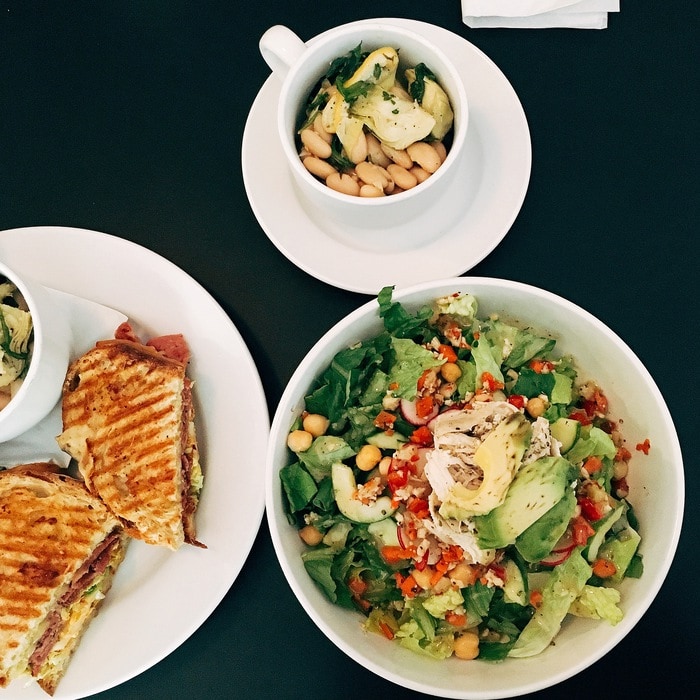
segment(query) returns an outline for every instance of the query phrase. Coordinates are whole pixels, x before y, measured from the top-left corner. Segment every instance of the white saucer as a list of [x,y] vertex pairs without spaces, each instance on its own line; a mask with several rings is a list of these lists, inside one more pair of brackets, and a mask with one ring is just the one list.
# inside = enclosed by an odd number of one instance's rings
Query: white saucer
[[303,206],[298,196],[277,135],[276,118],[280,84],[277,78],[270,76],[259,91],[247,119],[242,142],[242,168],[244,183],[252,210],[269,239],[290,261],[314,277],[331,285],[352,291],[373,295],[386,285],[407,286],[439,277],[460,275],[485,258],[506,235],[522,206],[530,178],[532,155],[529,129],[521,103],[509,82],[497,66],[482,52],[460,36],[429,23],[393,18],[385,21],[419,32],[436,42],[454,61],[463,77],[468,96],[470,121],[466,144],[468,160],[460,190],[454,193],[462,208],[454,223],[424,245],[412,249],[388,252],[353,243],[350,226],[344,233],[323,220],[322,215]]

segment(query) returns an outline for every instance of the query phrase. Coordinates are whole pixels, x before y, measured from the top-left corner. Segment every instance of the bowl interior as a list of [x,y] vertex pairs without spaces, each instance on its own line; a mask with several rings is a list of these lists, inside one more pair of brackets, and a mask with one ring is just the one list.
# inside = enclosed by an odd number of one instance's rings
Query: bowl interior
[[[367,303],[340,322],[318,341],[297,369],[282,396],[272,424],[266,471],[267,516],[276,553],[288,582],[305,610],[328,638],[366,668],[395,683],[421,692],[453,698],[499,698],[516,696],[554,685],[591,665],[620,641],[643,615],[660,589],[674,556],[680,532],[684,503],[684,488],[682,458],[677,435],[665,402],[649,373],[626,344],[607,327],[584,310],[543,290],[504,280],[466,277],[427,283],[394,294],[394,298],[413,310],[437,297],[461,291],[477,296],[480,318],[494,312],[556,337],[558,352],[576,357],[580,379],[595,378],[608,397],[612,416],[623,421],[623,431],[633,457],[630,464],[630,500],[639,519],[645,572],[640,579],[626,579],[621,586],[624,619],[617,625],[577,618],[566,621],[555,643],[539,656],[528,659],[509,659],[495,667],[483,661],[436,661],[422,657],[361,629],[361,615],[330,604],[304,570],[300,556],[303,546],[294,528],[288,524],[283,511],[278,471],[289,459],[285,441],[288,428],[303,406],[303,397],[313,381],[337,351],[382,329],[375,300]],[[634,446],[648,437],[653,447],[647,456],[635,451]],[[661,482],[656,477],[660,472],[668,477]]]

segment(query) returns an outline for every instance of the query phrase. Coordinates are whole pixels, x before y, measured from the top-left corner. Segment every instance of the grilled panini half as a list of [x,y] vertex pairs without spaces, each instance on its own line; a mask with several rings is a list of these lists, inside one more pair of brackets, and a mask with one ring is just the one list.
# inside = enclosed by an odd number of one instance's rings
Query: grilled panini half
[[53,695],[84,632],[111,586],[113,576],[123,558],[128,538],[119,521],[101,502],[89,493],[82,482],[57,472],[53,465],[35,463],[0,472],[0,687],[5,687],[16,677],[31,675],[48,695]]
[[203,547],[196,539],[195,516],[202,480],[195,430],[191,385],[185,365],[148,346],[128,340],[100,341],[70,366],[64,383],[62,405],[63,432],[58,438],[59,446],[74,458],[89,490],[100,498],[121,520],[129,535],[151,544],[177,549],[185,542]]

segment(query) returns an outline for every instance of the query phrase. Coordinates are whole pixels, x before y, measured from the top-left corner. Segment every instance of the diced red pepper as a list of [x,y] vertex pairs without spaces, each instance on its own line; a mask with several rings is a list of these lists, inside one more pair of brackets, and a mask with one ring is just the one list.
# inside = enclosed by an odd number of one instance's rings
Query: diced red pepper
[[580,425],[589,425],[592,423],[592,419],[589,416],[584,410],[580,409],[576,409],[569,414],[569,418],[576,420],[582,424]]
[[572,533],[575,546],[584,546],[588,540],[595,532],[595,531],[587,519],[581,516],[577,516],[572,521]]
[[452,346],[445,344],[440,344],[438,347],[438,352],[444,357],[447,362],[457,362],[458,357]]
[[601,519],[603,516],[603,504],[598,503],[587,497],[581,497],[577,499],[581,509],[581,513],[584,517],[584,518],[590,522],[594,522]]
[[420,426],[411,434],[410,439],[411,442],[418,445],[428,447],[433,445],[433,434],[427,426]]
[[374,426],[381,430],[393,430],[397,416],[385,410],[381,410],[374,421]]
[[538,358],[534,358],[529,362],[529,366],[535,373],[548,373],[553,371],[554,367],[553,363],[549,361]]
[[481,376],[481,383],[489,392],[493,392],[504,388],[504,383],[500,381],[495,379],[493,375],[489,372],[483,372]]
[[415,402],[416,412],[419,418],[425,418],[430,415],[433,411],[435,407],[435,402],[433,396],[428,395],[417,399]]
[[616,461],[629,461],[632,456],[629,450],[622,446],[618,448],[618,449],[614,459]]
[[427,518],[430,514],[429,505],[427,500],[421,498],[415,497],[408,504],[407,509],[419,518]]
[[636,445],[636,450],[642,452],[646,455],[648,455],[651,447],[650,441],[647,437],[643,442]]
[[507,402],[519,409],[524,408],[526,401],[526,397],[522,395],[517,394],[513,394],[507,397]]
[[403,467],[394,470],[390,470],[387,476],[387,484],[392,493],[393,493],[407,485],[410,473],[409,469],[407,467]]
[[592,568],[593,574],[600,578],[608,578],[614,575],[617,571],[616,565],[610,560],[603,558],[599,558],[593,563]]
[[462,614],[455,613],[454,611],[448,611],[445,615],[445,620],[450,624],[456,627],[463,627],[466,623],[467,620],[466,615]]

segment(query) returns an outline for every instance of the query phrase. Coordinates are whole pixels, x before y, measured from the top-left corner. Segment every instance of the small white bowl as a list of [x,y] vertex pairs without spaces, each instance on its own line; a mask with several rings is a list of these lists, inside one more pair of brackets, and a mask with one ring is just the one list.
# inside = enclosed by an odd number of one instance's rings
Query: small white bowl
[[372,672],[399,685],[434,696],[480,700],[518,696],[555,685],[590,666],[620,642],[646,612],[663,583],[673,559],[680,534],[684,505],[684,482],[681,450],[672,418],[652,377],[629,347],[605,325],[583,309],[551,293],[524,284],[497,279],[466,277],[421,284],[395,293],[393,298],[414,311],[438,297],[460,291],[476,295],[480,318],[495,312],[555,336],[558,351],[575,356],[581,377],[596,379],[605,392],[614,418],[622,419],[628,445],[649,439],[652,446],[648,456],[634,456],[630,466],[630,499],[640,524],[644,572],[640,579],[624,579],[621,588],[624,619],[616,625],[581,618],[567,619],[554,645],[529,660],[510,658],[497,664],[477,660],[468,662],[452,658],[440,662],[417,655],[377,635],[362,631],[361,614],[330,604],[305,571],[300,555],[304,547],[295,528],[288,523],[283,510],[279,471],[290,460],[285,437],[303,406],[303,398],[315,378],[324,370],[337,351],[383,330],[376,301],[368,302],[334,326],[313,347],[293,375],[280,400],[272,425],[266,467],[266,511],[274,547],[285,575],[296,597],[320,630],[345,653]]
[[72,333],[68,315],[46,288],[25,275],[19,275],[0,262],[0,274],[10,280],[18,289],[27,303],[34,327],[33,347],[28,371],[19,390],[6,407],[0,410],[0,442],[8,441],[25,432],[37,424],[47,415],[60,399],[63,382],[69,361]]
[[[463,80],[451,59],[437,46],[420,34],[392,24],[382,18],[339,25],[305,43],[289,29],[281,25],[270,27],[259,40],[261,53],[281,83],[277,118],[278,134],[287,162],[276,166],[289,168],[302,204],[313,213],[340,227],[346,227],[362,242],[367,239],[384,242],[383,250],[410,248],[435,237],[451,223],[459,208],[454,198],[453,185],[463,177],[466,154],[465,143],[469,119],[468,98]],[[332,60],[345,54],[361,43],[363,50],[370,51],[383,46],[391,46],[397,49],[401,58],[401,69],[424,62],[433,72],[448,95],[454,114],[451,143],[446,159],[437,171],[422,183],[399,194],[373,198],[358,197],[336,192],[310,174],[300,161],[295,136],[299,121],[310,92],[327,70]]]

